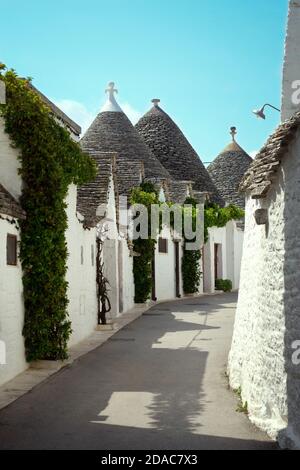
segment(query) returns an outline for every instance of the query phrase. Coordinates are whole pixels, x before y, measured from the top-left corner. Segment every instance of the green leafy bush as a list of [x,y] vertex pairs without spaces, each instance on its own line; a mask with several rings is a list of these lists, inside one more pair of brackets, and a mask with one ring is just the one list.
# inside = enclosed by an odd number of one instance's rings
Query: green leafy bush
[[204,211],[204,234],[205,242],[209,241],[208,240],[208,228],[213,227],[225,227],[227,223],[231,220],[239,220],[243,218],[245,214],[243,210],[236,206],[230,205],[225,207],[221,207],[214,203],[206,203]]
[[152,259],[153,259],[156,241],[151,238],[150,230],[151,226],[151,204],[159,204],[158,196],[152,183],[146,182],[148,183],[142,183],[140,187],[136,188],[133,188],[130,200],[131,204],[143,204],[148,210],[148,229],[149,231],[147,239],[136,239],[133,243],[134,251],[140,256],[135,256],[133,262],[133,269],[135,288],[135,303],[144,303],[149,299],[151,294],[153,281],[152,280]]
[[232,281],[227,279],[225,280],[221,279],[217,279],[215,282],[215,286],[216,290],[221,290],[225,292],[229,292],[232,291]]

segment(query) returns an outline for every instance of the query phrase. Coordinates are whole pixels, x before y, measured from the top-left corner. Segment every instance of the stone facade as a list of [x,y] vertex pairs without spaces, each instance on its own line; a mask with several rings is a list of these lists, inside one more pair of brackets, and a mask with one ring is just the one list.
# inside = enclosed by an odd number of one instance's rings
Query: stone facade
[[[300,55],[300,50],[298,46],[300,41],[300,0],[290,0],[289,5],[288,23],[285,47],[285,56],[283,72],[282,95],[282,110],[281,114],[282,122],[289,118],[300,109],[300,77],[299,73]],[[295,98],[298,102],[293,102]]]
[[[299,313],[300,295],[300,242],[299,237],[300,217],[297,209],[300,202],[300,172],[299,165],[300,143],[300,131],[298,131],[294,143],[290,145],[283,159],[275,181],[264,199],[256,200],[247,195],[246,221],[240,292],[232,345],[229,360],[229,368],[230,382],[233,388],[241,387],[243,399],[248,405],[250,419],[260,427],[264,429],[273,437],[277,436],[282,446],[300,448],[300,366],[293,362],[294,342],[300,340],[300,317]],[[268,223],[264,225],[256,225],[254,214],[257,209],[268,209]]]
[[246,173],[240,187],[247,194],[245,236],[242,263],[240,291],[233,337],[228,366],[230,381],[233,388],[241,388],[243,401],[248,403],[249,417],[253,422],[279,441],[281,446],[300,449],[300,309],[300,242],[299,238],[300,218],[299,212],[300,196],[300,169],[299,165],[300,145],[300,116],[299,107],[293,105],[291,98],[293,81],[299,79],[300,1],[290,0],[283,75],[282,94],[282,117],[284,121],[270,137]]

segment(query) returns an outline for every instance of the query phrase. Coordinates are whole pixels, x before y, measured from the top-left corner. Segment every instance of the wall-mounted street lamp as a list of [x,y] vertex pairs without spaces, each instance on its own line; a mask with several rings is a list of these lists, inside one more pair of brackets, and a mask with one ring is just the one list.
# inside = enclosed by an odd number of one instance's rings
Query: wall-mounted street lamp
[[266,103],[261,109],[257,110],[253,110],[253,112],[257,117],[265,120],[266,118],[265,112],[264,111],[266,106],[270,107],[279,112],[281,112],[280,109],[279,109],[274,106],[270,104]]

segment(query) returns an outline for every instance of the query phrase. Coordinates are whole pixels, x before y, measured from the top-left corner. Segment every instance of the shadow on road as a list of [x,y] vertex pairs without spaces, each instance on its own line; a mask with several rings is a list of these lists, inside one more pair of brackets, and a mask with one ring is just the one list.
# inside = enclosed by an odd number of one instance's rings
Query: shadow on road
[[[221,308],[233,302],[236,297],[229,295],[218,302],[215,297],[206,297],[162,304],[154,307],[140,318],[119,332],[101,347],[86,355],[39,386],[0,412],[0,449],[148,449],[242,449],[275,448],[273,443],[252,439],[240,439],[202,434],[201,415],[209,402],[202,385],[207,364],[208,352],[206,346],[210,339],[206,334],[221,327],[207,325],[207,319]],[[201,334],[206,331],[205,341],[201,341]]]

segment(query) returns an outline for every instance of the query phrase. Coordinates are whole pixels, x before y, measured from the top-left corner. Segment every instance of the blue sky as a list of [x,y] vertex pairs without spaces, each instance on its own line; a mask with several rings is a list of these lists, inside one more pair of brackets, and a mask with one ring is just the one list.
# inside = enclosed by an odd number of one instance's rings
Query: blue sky
[[99,109],[104,99],[104,89],[109,81],[115,81],[119,91],[118,100],[134,121],[150,107],[150,100],[154,97],[161,98],[161,105],[182,129],[204,162],[211,161],[230,140],[229,127],[235,125],[238,129],[238,141],[249,153],[258,150],[279,121],[279,113],[269,110],[267,121],[257,120],[250,112],[267,101],[280,108],[281,79],[288,0],[87,0],[83,1],[73,0],[16,0],[12,1],[0,0],[0,60],[23,76],[32,76],[37,87],[85,127]]

